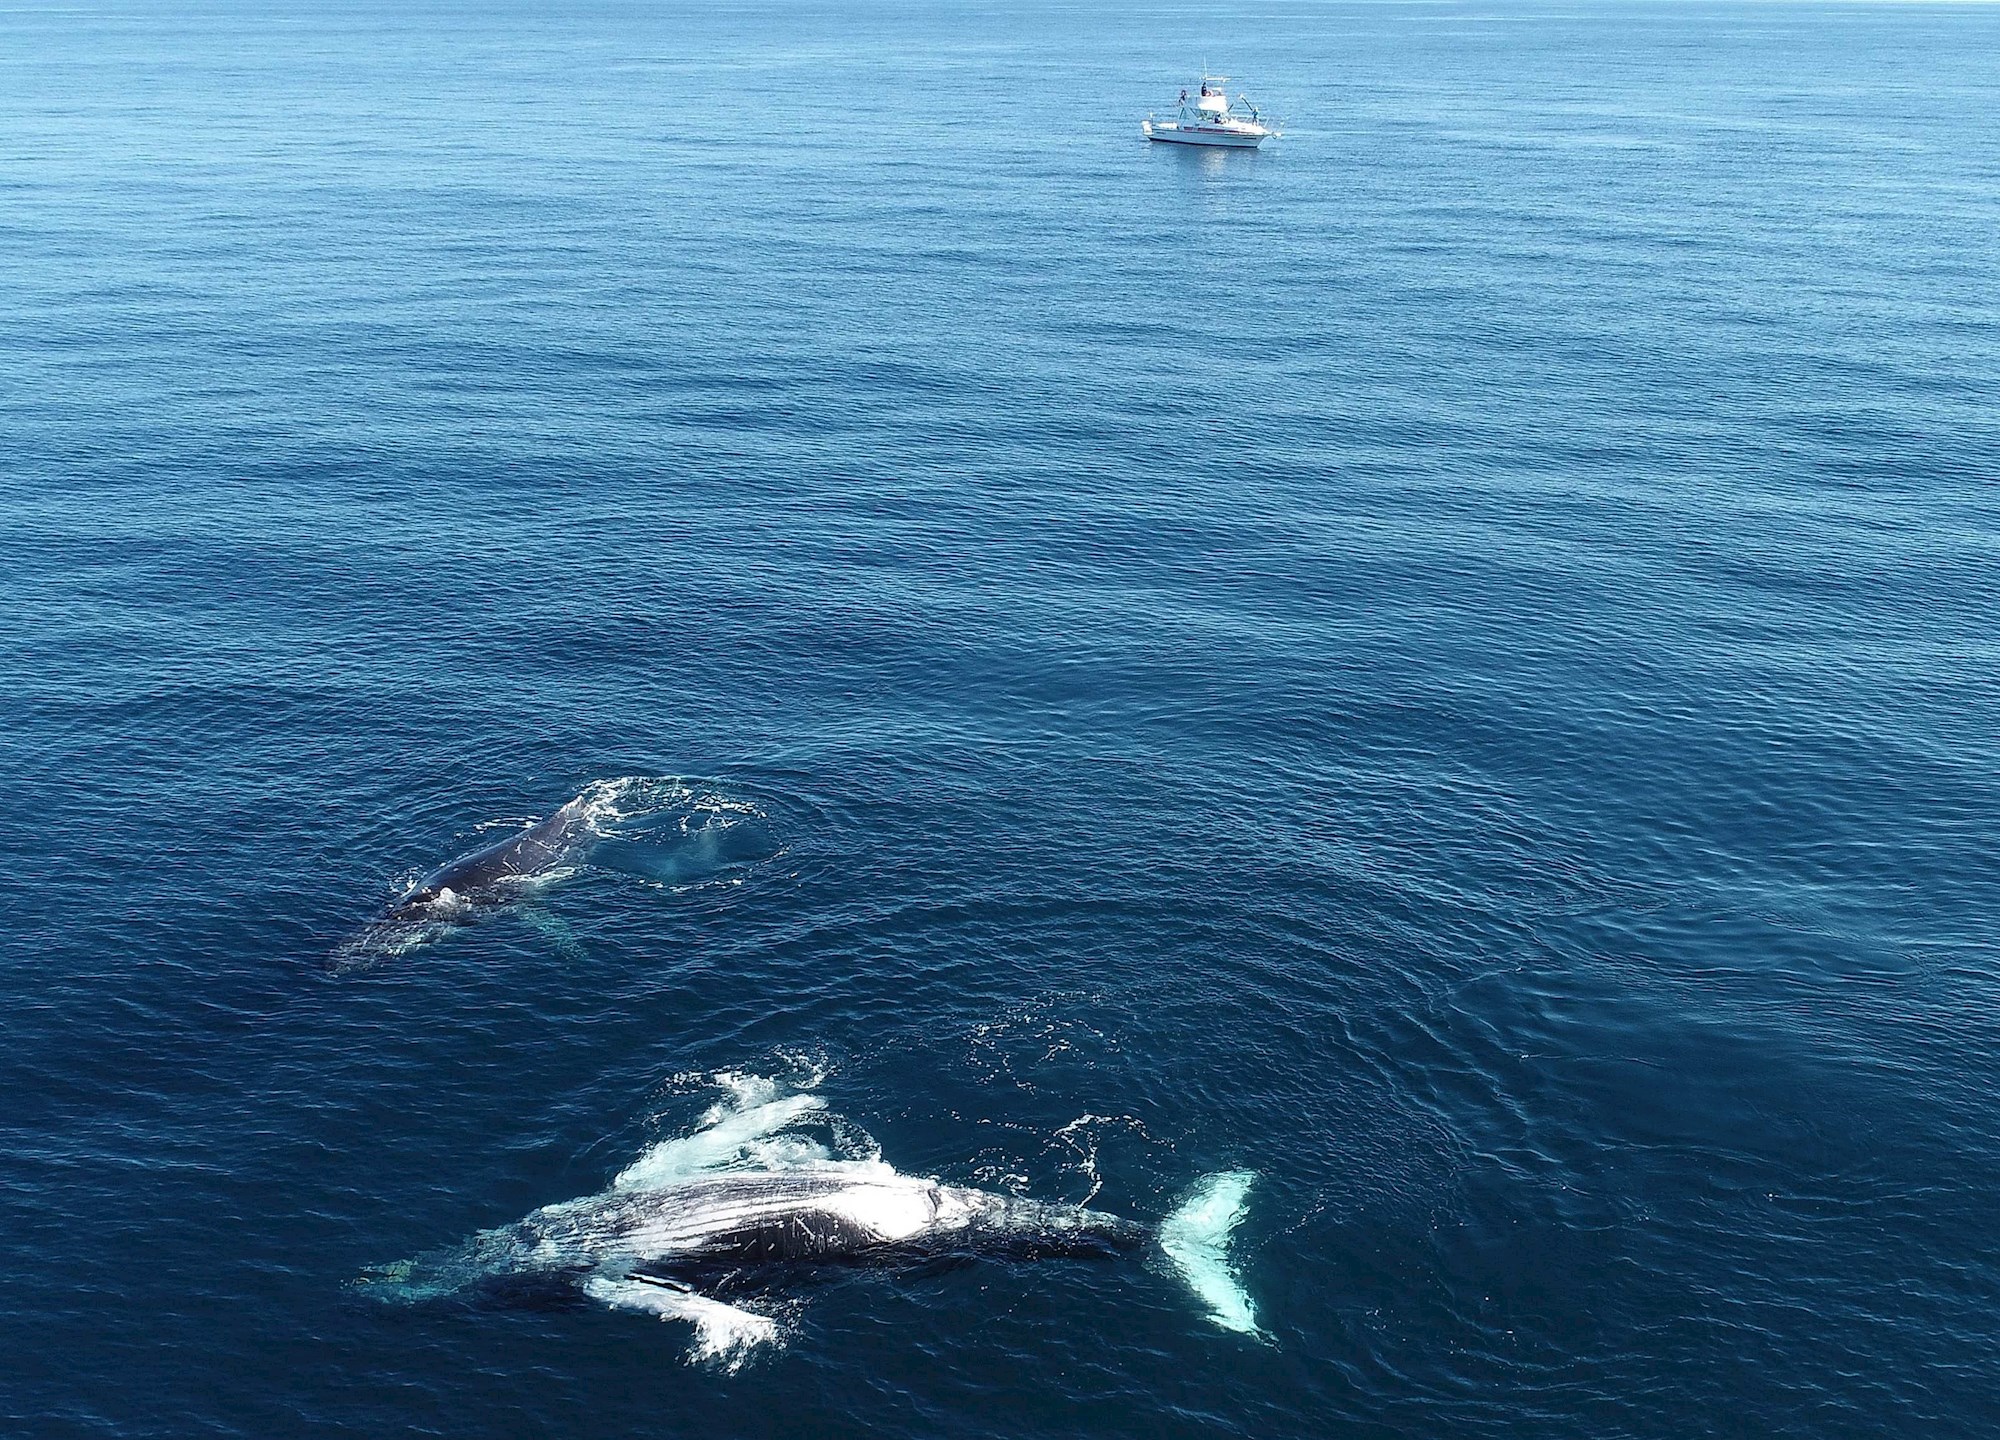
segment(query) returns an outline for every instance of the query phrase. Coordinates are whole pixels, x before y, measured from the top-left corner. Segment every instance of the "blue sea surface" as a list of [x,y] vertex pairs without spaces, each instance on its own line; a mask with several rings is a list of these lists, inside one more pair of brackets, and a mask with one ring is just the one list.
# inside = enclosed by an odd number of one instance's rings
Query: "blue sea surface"
[[[1605,1437],[1979,1435],[2000,1417],[2000,690],[2000,5],[1556,3],[519,3],[84,3],[0,8],[0,1432],[10,1436],[1158,1436]],[[605,1185],[744,1085],[813,1096],[900,1171],[1157,1221],[1214,1171],[1256,1173],[1233,1254],[1266,1339],[1225,1332],[1158,1259],[860,1267],[769,1289],[782,1338],[734,1371],[691,1355],[687,1329],[557,1296],[381,1305],[356,1278]],[[520,897],[406,945],[369,928],[416,877],[605,785],[629,798],[606,845]],[[1149,147],[1137,126],[1209,65],[1284,124],[1263,152]]]

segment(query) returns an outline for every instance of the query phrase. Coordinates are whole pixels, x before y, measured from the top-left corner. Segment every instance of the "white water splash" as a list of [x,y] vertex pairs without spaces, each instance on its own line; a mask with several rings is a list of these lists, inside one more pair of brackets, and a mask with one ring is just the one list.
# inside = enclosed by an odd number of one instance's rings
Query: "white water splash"
[[1052,1139],[1076,1153],[1077,1158],[1070,1166],[1089,1181],[1089,1189],[1077,1203],[1087,1205],[1101,1192],[1104,1180],[1097,1164],[1100,1140],[1106,1130],[1115,1127],[1130,1131],[1150,1141],[1152,1137],[1142,1122],[1133,1116],[1104,1116],[1086,1113],[1056,1130]]
[[[803,1169],[824,1169],[852,1173],[886,1171],[873,1138],[830,1113],[824,1098],[811,1092],[825,1076],[821,1069],[793,1082],[736,1071],[719,1072],[711,1079],[726,1092],[704,1115],[693,1132],[653,1144],[614,1178],[611,1189],[639,1191],[663,1188],[697,1175],[730,1171],[769,1172]],[[819,1134],[796,1128],[809,1121],[820,1121]]]
[[667,777],[625,776],[593,782],[580,797],[594,840],[591,854],[596,865],[676,892],[713,884],[740,884],[749,869],[780,852],[765,811],[755,803],[702,783]]

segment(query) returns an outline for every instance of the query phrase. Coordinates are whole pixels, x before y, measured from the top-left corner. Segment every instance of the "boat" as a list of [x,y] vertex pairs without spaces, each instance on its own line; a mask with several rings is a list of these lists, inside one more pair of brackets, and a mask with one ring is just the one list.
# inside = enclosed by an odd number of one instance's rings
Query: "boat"
[[1185,88],[1180,93],[1178,114],[1174,120],[1160,121],[1155,114],[1142,121],[1142,130],[1150,140],[1173,143],[1244,148],[1253,148],[1281,132],[1267,122],[1245,96],[1237,97],[1242,109],[1234,108],[1226,90],[1228,77],[1203,75],[1193,99]]

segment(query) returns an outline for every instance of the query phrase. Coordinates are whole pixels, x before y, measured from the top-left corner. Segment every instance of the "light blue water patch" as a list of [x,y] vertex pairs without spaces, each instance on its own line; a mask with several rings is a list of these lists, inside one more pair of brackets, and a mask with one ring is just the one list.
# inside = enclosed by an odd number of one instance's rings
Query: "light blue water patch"
[[758,865],[779,855],[783,846],[765,809],[753,800],[701,782],[631,780],[623,783],[609,812],[597,824],[597,835],[588,852],[591,864],[675,888],[742,880]]

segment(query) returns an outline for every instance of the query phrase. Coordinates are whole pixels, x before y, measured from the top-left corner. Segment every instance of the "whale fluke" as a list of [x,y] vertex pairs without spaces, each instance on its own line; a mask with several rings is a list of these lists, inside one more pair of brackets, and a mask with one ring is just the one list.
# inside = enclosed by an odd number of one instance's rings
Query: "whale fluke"
[[1253,1174],[1242,1170],[1209,1175],[1195,1185],[1181,1205],[1160,1225],[1160,1248],[1192,1291],[1208,1308],[1210,1319],[1221,1328],[1262,1338],[1253,1303],[1241,1285],[1228,1250],[1234,1232],[1244,1215]]

